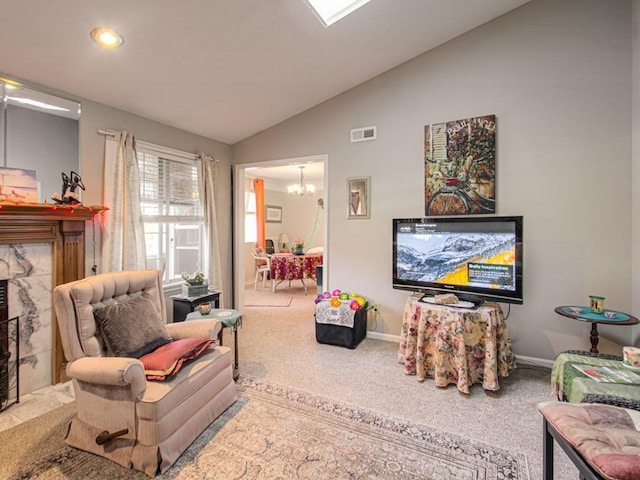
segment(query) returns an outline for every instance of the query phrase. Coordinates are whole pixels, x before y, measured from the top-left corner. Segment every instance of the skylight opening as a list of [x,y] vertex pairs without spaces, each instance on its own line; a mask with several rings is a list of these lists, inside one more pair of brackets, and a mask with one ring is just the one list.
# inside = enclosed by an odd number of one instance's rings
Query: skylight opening
[[371,0],[307,0],[310,5],[326,28],[330,26],[369,2]]

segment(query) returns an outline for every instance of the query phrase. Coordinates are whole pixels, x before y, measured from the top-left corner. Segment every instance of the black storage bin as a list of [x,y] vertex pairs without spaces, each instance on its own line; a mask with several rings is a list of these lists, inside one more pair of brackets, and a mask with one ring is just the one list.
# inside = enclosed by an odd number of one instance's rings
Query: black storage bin
[[[324,300],[316,304],[315,325],[316,339],[318,343],[334,345],[354,349],[366,337],[367,323],[367,313],[364,307],[356,311],[351,310],[349,306],[349,302],[341,302],[340,307],[331,307],[329,300]],[[351,314],[353,317],[353,326],[346,326],[343,324],[349,322]],[[336,323],[324,323],[332,320]]]

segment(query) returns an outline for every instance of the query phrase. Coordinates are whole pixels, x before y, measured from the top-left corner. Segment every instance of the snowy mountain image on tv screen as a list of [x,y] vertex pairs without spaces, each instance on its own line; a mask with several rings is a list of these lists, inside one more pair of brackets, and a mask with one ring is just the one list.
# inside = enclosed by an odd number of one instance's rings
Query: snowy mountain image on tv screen
[[[456,233],[419,235],[413,234],[398,234],[397,254],[398,260],[397,275],[398,279],[464,285],[492,286],[484,283],[469,282],[468,273],[469,265],[506,265],[512,273],[515,260],[515,235],[508,233],[474,233],[454,234]],[[506,275],[511,283],[513,275]]]

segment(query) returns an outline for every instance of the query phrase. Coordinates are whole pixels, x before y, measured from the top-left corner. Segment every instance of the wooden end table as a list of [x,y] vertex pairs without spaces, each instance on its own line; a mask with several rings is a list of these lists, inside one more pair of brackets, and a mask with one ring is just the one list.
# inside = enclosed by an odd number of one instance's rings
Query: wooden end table
[[591,331],[590,336],[591,348],[589,352],[598,353],[599,334],[597,324],[618,325],[634,325],[640,323],[639,319],[627,313],[611,310],[606,310],[606,312],[612,312],[616,314],[616,318],[607,318],[604,313],[599,314],[591,312],[590,307],[586,306],[575,306],[582,309],[582,313],[579,313],[571,311],[572,306],[558,306],[554,311],[560,315],[577,320],[591,323]]
[[213,290],[204,295],[192,297],[180,294],[178,295],[174,295],[170,297],[173,301],[173,322],[179,322],[184,321],[189,313],[197,309],[197,306],[202,303],[213,303],[212,308],[219,308],[219,303],[220,291]]

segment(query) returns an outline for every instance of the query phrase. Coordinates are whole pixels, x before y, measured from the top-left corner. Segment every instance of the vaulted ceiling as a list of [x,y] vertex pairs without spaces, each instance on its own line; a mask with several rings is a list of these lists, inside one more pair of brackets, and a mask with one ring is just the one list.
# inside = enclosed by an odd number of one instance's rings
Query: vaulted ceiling
[[[527,0],[372,0],[362,8],[329,28],[323,26],[304,0],[22,0],[18,1],[0,0],[0,72],[133,113],[169,125],[227,143],[233,144],[310,108],[490,20],[524,4]],[[92,28],[106,25],[113,27],[124,36],[124,45],[114,50],[103,50],[90,40],[89,33]]]

